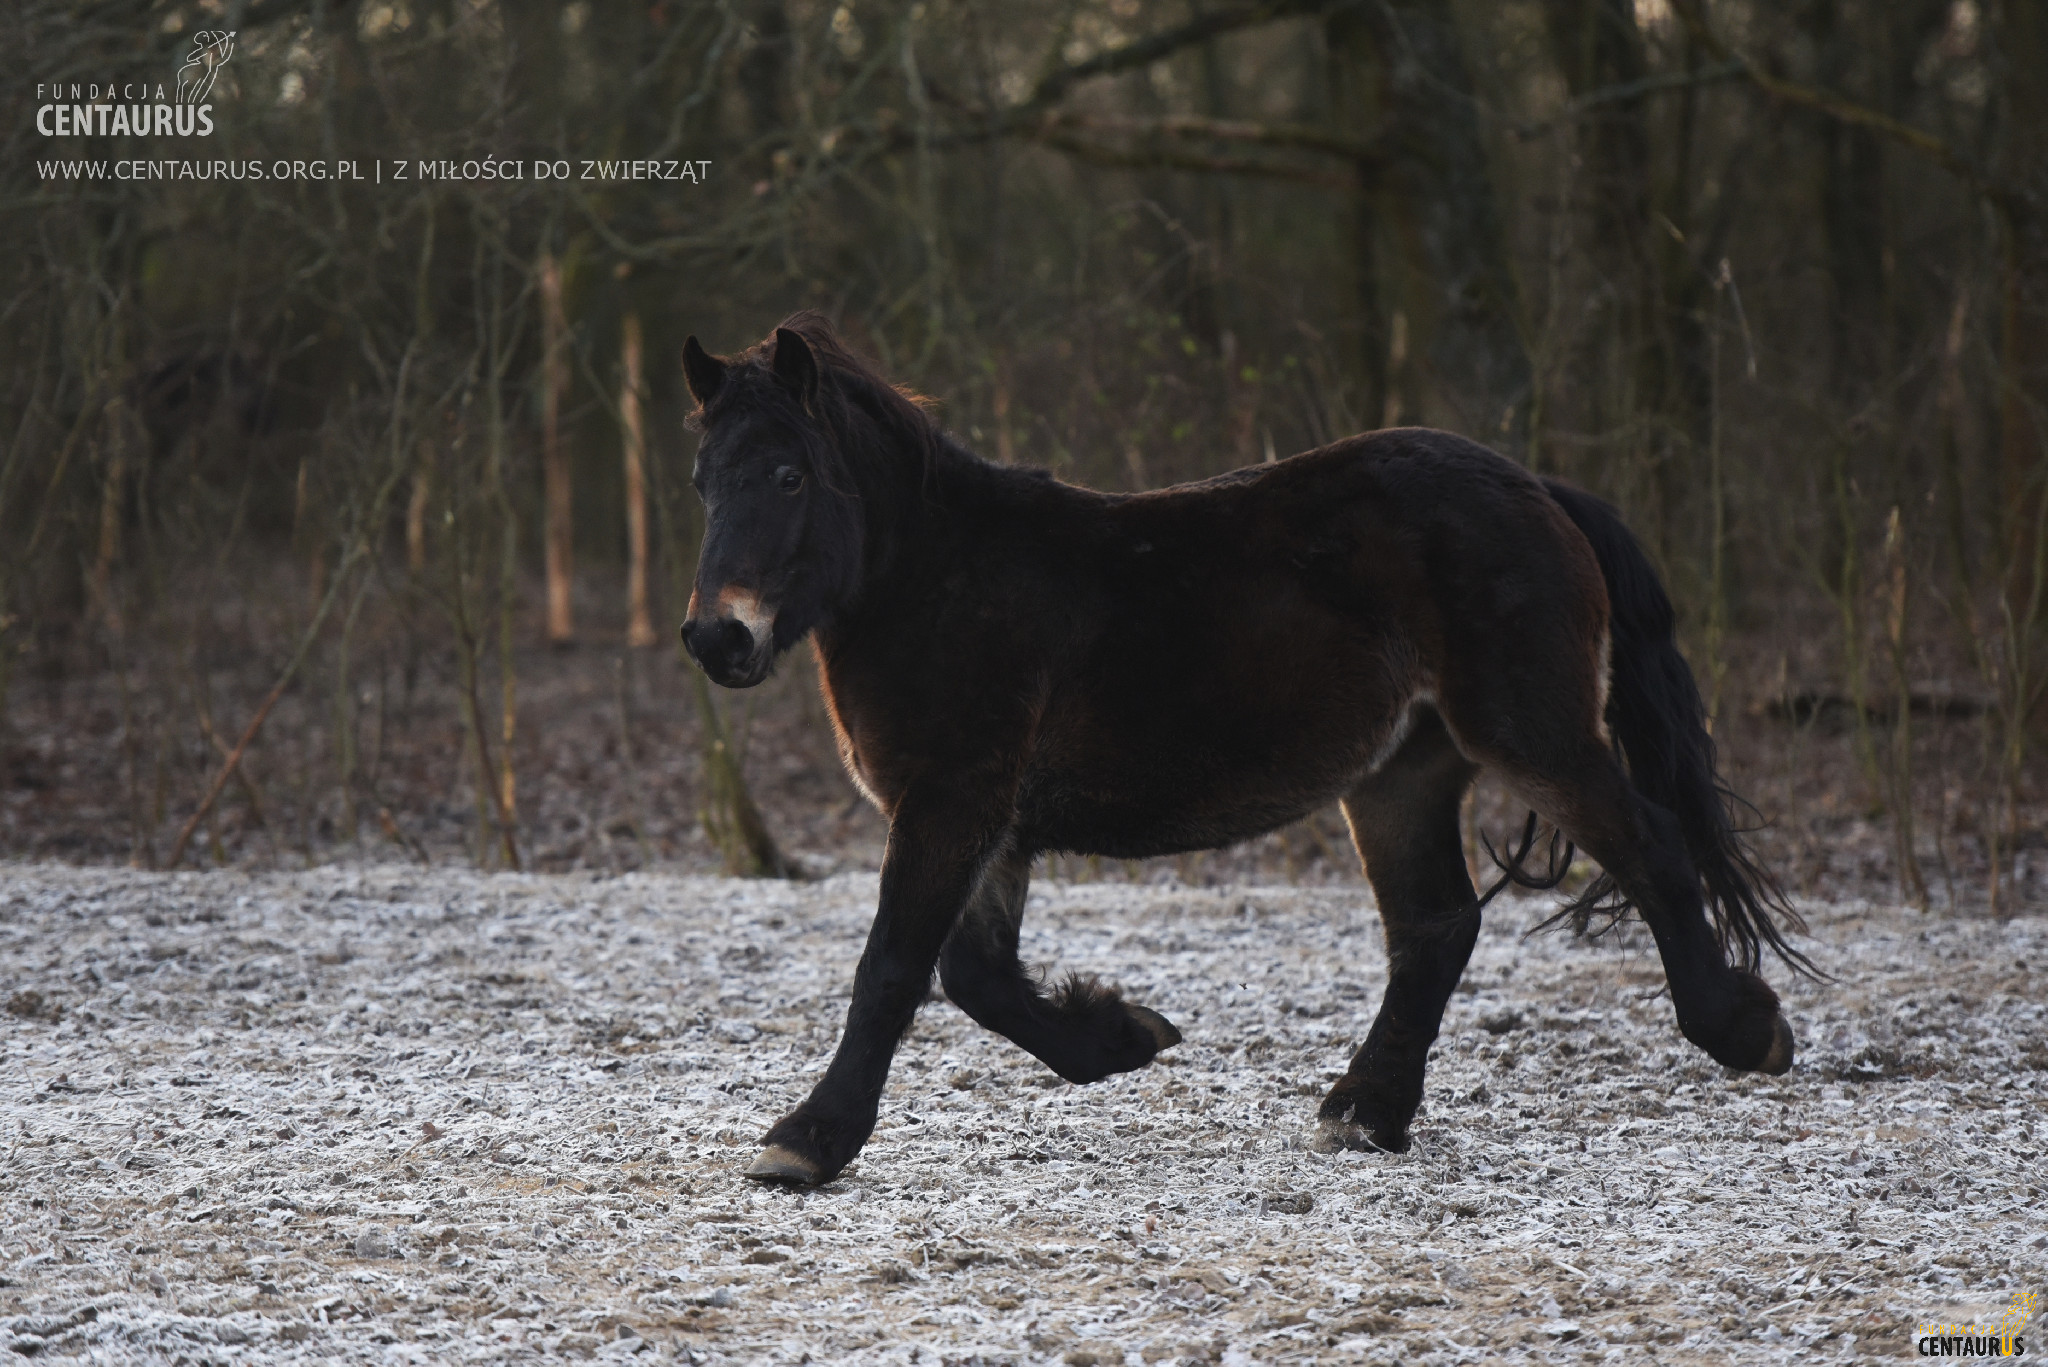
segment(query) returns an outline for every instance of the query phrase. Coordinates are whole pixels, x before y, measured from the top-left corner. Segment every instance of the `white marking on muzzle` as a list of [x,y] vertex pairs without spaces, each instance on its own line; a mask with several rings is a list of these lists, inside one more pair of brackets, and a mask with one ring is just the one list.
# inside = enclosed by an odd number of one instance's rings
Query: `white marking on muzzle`
[[729,587],[719,591],[716,601],[720,617],[737,621],[747,628],[754,639],[757,650],[764,649],[771,643],[775,614],[774,610],[763,605],[757,595],[747,590]]

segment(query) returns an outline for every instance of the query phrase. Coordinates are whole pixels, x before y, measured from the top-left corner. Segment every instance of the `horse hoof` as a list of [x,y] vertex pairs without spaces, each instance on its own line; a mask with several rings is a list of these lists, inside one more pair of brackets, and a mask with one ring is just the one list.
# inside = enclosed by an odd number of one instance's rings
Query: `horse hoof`
[[1757,1071],[1773,1076],[1782,1075],[1790,1070],[1795,1056],[1795,1041],[1788,1023],[1780,1014],[1774,1022],[1773,1038],[1770,1047],[1762,1061],[1757,1066]]
[[752,1180],[787,1185],[817,1186],[823,1179],[822,1169],[818,1164],[781,1145],[771,1145],[760,1152],[743,1174]]
[[1153,1038],[1159,1052],[1183,1042],[1183,1035],[1171,1022],[1157,1012],[1142,1006],[1127,1004],[1130,1014]]
[[1349,1150],[1364,1150],[1369,1144],[1364,1127],[1348,1121],[1323,1120],[1319,1122],[1310,1143],[1311,1150],[1319,1153],[1334,1154]]
[[1725,1024],[1716,1035],[1703,1039],[1687,1034],[1719,1062],[1738,1071],[1782,1075],[1790,1069],[1795,1055],[1795,1041],[1777,995],[1760,976],[1745,971],[1737,973],[1738,999]]
[[1736,971],[1736,997],[1720,1020],[1711,1023],[1681,1014],[1680,1025],[1684,1036],[1723,1066],[1734,1071],[1782,1075],[1790,1069],[1796,1052],[1795,1041],[1777,995],[1762,978],[1748,971]]
[[1311,1147],[1317,1152],[1329,1154],[1345,1151],[1403,1153],[1410,1147],[1407,1135],[1372,1131],[1355,1121],[1324,1118],[1318,1124],[1315,1138],[1311,1142]]

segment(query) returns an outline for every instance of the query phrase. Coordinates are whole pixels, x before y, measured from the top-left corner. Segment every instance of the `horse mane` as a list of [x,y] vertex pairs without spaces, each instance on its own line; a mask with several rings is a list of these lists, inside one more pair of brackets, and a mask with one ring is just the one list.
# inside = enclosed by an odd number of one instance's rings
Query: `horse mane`
[[[937,402],[908,387],[891,383],[845,344],[824,314],[808,309],[793,313],[778,326],[802,337],[811,350],[819,371],[819,387],[811,402],[811,416],[830,428],[848,465],[873,469],[877,462],[889,462],[892,449],[911,453],[919,479],[929,476],[935,464],[951,445],[929,411]],[[772,370],[776,345],[774,334],[732,359]]]
[[[935,428],[928,411],[937,406],[937,400],[904,386],[892,384],[846,346],[823,313],[807,309],[790,314],[778,327],[802,335],[822,366],[845,384],[869,394],[878,402],[892,410],[897,420]],[[764,359],[772,359],[773,335],[757,346]]]

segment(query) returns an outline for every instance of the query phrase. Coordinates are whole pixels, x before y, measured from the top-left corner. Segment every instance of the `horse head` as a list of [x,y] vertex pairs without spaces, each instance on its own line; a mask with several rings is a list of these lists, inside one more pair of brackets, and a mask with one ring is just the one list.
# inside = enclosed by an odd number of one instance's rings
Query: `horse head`
[[693,419],[703,433],[691,481],[705,504],[705,535],[682,638],[685,648],[714,681],[726,687],[751,687],[765,679],[776,657],[814,630],[849,599],[861,572],[862,520],[833,424],[818,416],[836,382],[801,332],[781,326],[771,340],[730,361],[710,355],[690,336],[683,351],[685,378],[700,407]]

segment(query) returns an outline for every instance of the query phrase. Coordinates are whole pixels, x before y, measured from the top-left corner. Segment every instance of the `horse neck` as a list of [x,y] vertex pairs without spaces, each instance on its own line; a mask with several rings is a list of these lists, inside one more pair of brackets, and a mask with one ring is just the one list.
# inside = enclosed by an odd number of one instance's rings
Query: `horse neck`
[[862,505],[867,553],[864,581],[885,581],[921,559],[920,552],[943,540],[949,513],[947,494],[976,460],[936,433],[928,445],[911,434],[872,432],[851,464]]
[[868,430],[854,435],[848,464],[862,509],[864,558],[860,588],[853,597],[853,612],[822,634],[827,638],[842,638],[859,631],[865,622],[891,615],[898,595],[920,583],[932,558],[945,555],[955,514],[952,504],[982,463],[940,434],[926,445],[910,434],[885,433],[866,423]]

